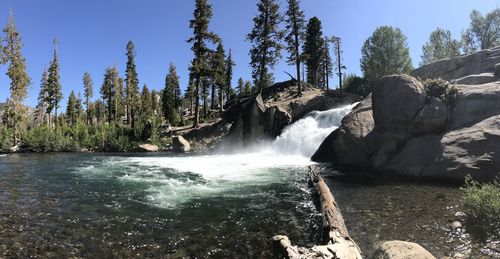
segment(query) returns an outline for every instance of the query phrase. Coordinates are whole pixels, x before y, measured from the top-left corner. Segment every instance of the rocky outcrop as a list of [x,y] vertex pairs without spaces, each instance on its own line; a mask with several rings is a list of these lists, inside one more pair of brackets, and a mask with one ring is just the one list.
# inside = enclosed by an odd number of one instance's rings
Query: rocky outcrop
[[[242,101],[241,104],[231,107],[231,109],[226,112],[225,116],[227,120],[233,121],[233,124],[230,129],[228,136],[231,142],[238,142],[243,141],[245,144],[251,140],[254,141],[264,138],[266,135],[266,108],[260,94],[255,97],[250,97]],[[275,118],[268,118],[268,120],[272,120]]]
[[329,162],[334,161],[338,166],[361,167],[369,167],[371,164],[371,155],[374,149],[373,145],[374,139],[370,137],[375,125],[372,110],[372,101],[371,94],[353,109],[353,111],[343,118],[341,127],[340,127],[328,136],[315,153],[312,158],[313,161],[322,162]]
[[139,151],[146,152],[157,152],[159,151],[159,147],[155,145],[151,144],[141,144],[138,146],[139,150]]
[[399,153],[383,166],[384,170],[411,176],[429,177],[461,181],[466,175],[470,175],[479,180],[484,181],[488,181],[493,179],[499,175],[500,161],[500,145],[498,145],[500,138],[500,115],[497,115],[480,122],[469,127],[462,128],[444,133],[440,134],[431,134],[411,139],[402,148]]
[[183,153],[188,152],[191,150],[191,147],[188,141],[183,137],[179,135],[180,136],[173,136],[172,139],[172,147],[174,152],[179,152]]
[[[495,77],[496,65],[500,63],[500,47],[496,47],[496,48],[479,51],[470,55],[463,56],[453,59],[441,60],[417,69],[411,73],[412,76],[424,79],[434,78],[432,79],[440,78],[449,81],[457,80],[462,84],[479,84],[497,81],[499,77]],[[476,79],[464,79],[467,77],[473,75],[482,75],[480,76],[476,76]]]
[[285,126],[290,124],[292,120],[292,116],[289,114],[287,110],[279,106],[273,106],[266,109],[265,114],[266,121],[265,122],[265,127],[266,125],[265,131],[271,135],[276,136],[280,134],[282,130]]
[[305,89],[302,96],[297,96],[296,86],[289,82],[279,83],[269,88],[261,94],[254,96],[244,96],[234,99],[226,105],[223,119],[227,122],[232,124],[228,134],[224,141],[234,146],[248,145],[261,140],[272,139],[281,134],[284,127],[297,120],[303,117],[311,111],[322,111],[331,109],[336,107],[353,103],[360,100],[360,96],[334,91],[326,91],[306,85]]
[[[459,93],[454,106],[447,106],[440,100],[426,95],[420,82],[411,76],[399,75],[385,77],[377,82],[371,97],[372,106],[367,98],[342,120],[342,126],[332,133],[320,147],[312,159],[319,162],[331,162],[338,167],[364,167],[373,171],[389,172],[408,176],[440,178],[445,180],[460,181],[468,174],[481,181],[488,181],[500,175],[500,94],[500,81],[474,85],[456,85]],[[461,76],[468,71],[483,73],[477,66],[489,71],[495,68],[494,62],[482,61],[476,57],[464,57],[460,60],[476,60],[480,65],[463,64],[456,70],[445,72],[445,76]],[[499,52],[500,49],[478,52],[478,56]],[[450,61],[452,66],[459,61]]]
[[419,81],[412,77],[405,75],[395,75],[384,77],[375,84],[372,95],[373,111],[373,115],[375,123],[379,136],[384,137],[388,140],[392,140],[398,142],[404,141],[407,137],[408,133],[408,128],[425,104],[426,97],[423,86]]
[[408,128],[408,133],[414,135],[429,133],[437,131],[442,131],[448,119],[448,110],[445,104],[436,98],[430,97],[428,101],[418,113],[411,123]]
[[374,255],[370,258],[377,259],[436,259],[433,255],[424,248],[418,244],[410,242],[400,241],[387,241],[376,245]]

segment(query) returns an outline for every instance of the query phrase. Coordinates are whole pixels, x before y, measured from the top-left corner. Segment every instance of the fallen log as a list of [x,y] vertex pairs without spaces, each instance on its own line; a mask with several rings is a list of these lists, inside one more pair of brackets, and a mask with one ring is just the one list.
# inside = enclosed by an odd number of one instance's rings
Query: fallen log
[[273,240],[275,251],[275,256],[278,258],[327,258],[354,259],[361,259],[362,255],[359,247],[350,237],[339,208],[330,190],[323,179],[313,167],[309,167],[309,171],[310,179],[318,195],[323,217],[322,236],[322,244],[309,248],[305,248],[293,246],[287,236],[274,236]]

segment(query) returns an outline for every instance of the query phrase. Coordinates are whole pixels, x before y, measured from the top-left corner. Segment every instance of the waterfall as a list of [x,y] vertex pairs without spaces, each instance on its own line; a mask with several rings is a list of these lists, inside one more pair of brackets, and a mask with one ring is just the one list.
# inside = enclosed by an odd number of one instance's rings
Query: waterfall
[[164,156],[112,157],[81,168],[77,170],[85,177],[97,178],[110,177],[127,183],[131,182],[144,185],[148,202],[160,207],[171,208],[191,200],[206,197],[229,195],[242,189],[256,186],[282,182],[290,173],[301,169],[313,163],[310,158],[327,136],[334,130],[341,125],[341,120],[356,104],[321,112],[315,111],[285,128],[280,136],[270,143],[261,143],[257,149],[245,150],[239,153],[184,156]]
[[282,134],[273,141],[271,150],[281,155],[299,155],[310,158],[328,135],[338,127],[341,125],[342,118],[350,112],[357,104],[357,103],[350,105],[325,111],[313,111],[298,121],[288,126],[283,130]]

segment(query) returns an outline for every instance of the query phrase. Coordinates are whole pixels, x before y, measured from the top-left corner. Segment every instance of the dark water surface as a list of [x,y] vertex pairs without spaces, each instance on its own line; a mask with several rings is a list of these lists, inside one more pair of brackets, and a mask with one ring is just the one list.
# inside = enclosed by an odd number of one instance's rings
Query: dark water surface
[[[73,257],[96,258],[122,258],[126,257],[177,258],[185,257],[212,258],[268,258],[272,253],[270,238],[277,234],[287,234],[294,244],[306,246],[319,241],[318,231],[321,218],[315,207],[305,179],[307,162],[293,157],[275,157],[267,155],[211,156],[203,157],[163,157],[167,155],[41,154],[16,154],[0,157],[0,258],[64,258]],[[350,233],[368,255],[374,241],[397,239],[418,242],[437,256],[494,256],[498,241],[481,242],[461,230],[452,232],[448,226],[450,220],[460,219],[460,192],[457,187],[396,183],[358,182],[327,178],[342,211]]]

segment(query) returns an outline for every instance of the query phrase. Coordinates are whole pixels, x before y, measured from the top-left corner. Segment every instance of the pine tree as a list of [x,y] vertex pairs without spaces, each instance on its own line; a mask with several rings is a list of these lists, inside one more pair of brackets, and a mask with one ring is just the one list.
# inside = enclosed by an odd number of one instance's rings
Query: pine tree
[[222,112],[224,94],[226,85],[225,81],[226,79],[225,68],[226,70],[226,60],[224,48],[221,42],[220,44],[219,42],[216,52],[214,53],[212,61],[213,77],[212,83],[214,88],[218,89],[212,89],[212,109],[216,109],[215,90],[217,90],[218,94],[218,102],[219,110]]
[[175,85],[174,94],[174,107],[176,112],[178,112],[181,106],[182,102],[182,97],[181,93],[180,84],[176,84],[178,85]]
[[193,77],[193,73],[190,73],[189,78],[188,86],[186,87],[185,94],[185,99],[189,101],[189,108],[190,114],[188,115],[193,115],[193,107],[195,92],[194,92],[196,88],[195,85]]
[[175,65],[171,63],[169,68],[169,72],[166,77],[165,82],[165,87],[163,91],[162,106],[163,116],[171,125],[176,126],[178,122],[179,118],[177,113],[175,101],[175,92],[179,87],[179,77],[177,74]]
[[115,112],[115,99],[117,89],[118,79],[118,75],[117,71],[116,66],[112,68],[110,67],[106,67],[103,84],[100,89],[101,98],[103,99],[105,107],[107,114],[107,118],[108,124],[111,124],[112,119],[114,118]]
[[48,94],[48,70],[45,68],[43,73],[42,76],[38,98],[37,106],[36,106],[34,119],[37,124],[41,125],[45,124],[46,120],[46,112],[48,104],[46,102]]
[[323,50],[322,60],[320,66],[320,75],[321,83],[320,85],[324,87],[327,91],[329,88],[329,78],[333,75],[332,58],[330,54],[329,40],[326,36],[323,41],[324,46],[322,50]]
[[12,106],[13,115],[10,119],[12,120],[13,136],[13,144],[17,145],[21,132],[21,125],[25,117],[25,108],[22,104],[27,96],[28,87],[31,83],[31,79],[28,75],[26,70],[26,61],[21,52],[22,45],[21,41],[21,37],[15,26],[13,14],[10,11],[8,22],[4,29],[6,45],[4,49],[5,57],[9,64],[6,75],[11,79],[10,88],[10,98]]
[[76,125],[77,118],[78,114],[77,99],[73,90],[71,92],[68,98],[68,101],[66,109],[66,117],[68,126],[71,127],[75,125]]
[[232,90],[232,84],[233,70],[233,66],[235,66],[235,64],[232,59],[232,52],[230,48],[226,61],[225,78],[225,90],[224,88],[226,100],[227,102],[230,98],[233,91]]
[[203,110],[203,118],[206,119],[208,118],[208,109],[209,111],[208,102],[208,93],[210,85],[210,78],[208,77],[203,77],[202,80],[202,92]]
[[97,100],[94,104],[95,117],[96,117],[97,124],[101,124],[105,119],[104,119],[106,115],[106,107],[102,100]]
[[187,42],[194,44],[191,49],[194,53],[194,58],[192,64],[191,71],[193,74],[196,87],[194,91],[195,95],[195,99],[194,126],[195,128],[199,127],[199,93],[200,85],[202,82],[202,77],[208,76],[210,73],[210,68],[208,62],[208,58],[209,50],[207,46],[207,42],[214,42],[218,41],[218,37],[214,33],[209,31],[209,23],[212,16],[212,10],[211,6],[208,2],[208,0],[196,0],[196,6],[193,14],[194,18],[190,22],[190,28],[193,29],[193,37],[189,38]]
[[[332,42],[334,45],[335,63],[334,61],[336,68],[336,73],[338,77],[339,82],[338,87],[340,90],[344,90],[343,85],[344,78],[343,77],[343,73],[342,71],[347,68],[342,64],[342,56],[343,52],[341,48],[341,39],[342,38],[333,36],[333,37],[328,41],[326,37],[325,38],[325,42]],[[325,45],[325,49],[329,54],[328,46],[329,45]],[[328,87],[328,81],[327,83],[327,89]],[[351,79],[353,78],[352,76]]]
[[244,85],[244,94],[252,94],[253,89],[252,91],[253,87],[254,88],[251,81],[246,81]]
[[83,114],[84,116],[83,105],[82,99],[81,97],[81,93],[79,92],[77,96],[76,101],[75,109],[77,113],[76,116],[76,122],[79,123],[84,119]]
[[261,0],[257,5],[259,14],[253,19],[254,25],[252,31],[247,35],[247,39],[252,43],[252,47],[249,52],[251,60],[250,64],[252,68],[252,76],[260,94],[264,88],[272,84],[273,80],[273,74],[269,72],[269,68],[272,69],[281,57],[281,51],[283,47],[280,42],[283,37],[283,32],[278,28],[279,24],[282,20],[282,18],[279,12],[279,3],[275,0]]
[[86,110],[86,124],[89,125],[91,121],[91,107],[90,100],[93,96],[93,81],[90,74],[91,73],[85,72],[82,79],[83,81],[84,87],[84,91]]
[[238,80],[237,85],[237,89],[236,87],[237,93],[238,95],[242,95],[245,94],[245,83],[243,79],[243,78],[240,77]]
[[477,10],[473,10],[470,15],[470,20],[471,20],[469,28],[462,33],[462,44],[463,50],[465,54],[469,54],[478,50],[488,49],[500,45],[500,8],[497,8],[492,11],[488,13],[484,16]]
[[316,17],[312,17],[309,21],[307,25],[307,29],[305,42],[303,46],[303,53],[305,58],[305,62],[307,70],[307,82],[315,86],[320,86],[321,82],[321,64],[323,60],[324,52],[324,41],[323,37],[321,21]]
[[144,84],[142,89],[141,96],[140,115],[144,122],[147,122],[151,118],[153,114],[152,103],[151,94],[146,84]]
[[156,90],[152,90],[151,93],[151,105],[152,111],[154,116],[160,116],[162,109],[161,95]]
[[61,101],[63,97],[62,92],[62,87],[60,81],[59,69],[59,65],[57,53],[57,41],[55,38],[54,43],[54,54],[53,59],[49,68],[48,83],[48,92],[47,101],[48,105],[47,112],[49,115],[55,109],[55,117],[54,115],[56,130],[57,128],[57,112]]
[[302,88],[300,72],[301,54],[299,50],[303,40],[303,36],[305,27],[305,17],[304,13],[300,8],[300,0],[288,0],[288,9],[286,13],[286,17],[285,21],[287,34],[285,38],[287,44],[287,48],[289,55],[287,62],[291,65],[296,65],[296,75],[298,83],[298,96],[302,95]]
[[126,71],[125,85],[126,89],[126,107],[127,123],[131,125],[132,129],[134,126],[135,116],[138,111],[140,103],[139,96],[139,83],[138,76],[136,71],[135,58],[135,48],[133,42],[129,41],[126,48],[127,52],[126,53],[127,58]]
[[116,78],[115,76],[116,82],[115,84],[116,88],[115,93],[113,99],[113,103],[114,103],[113,107],[114,119],[117,123],[122,123],[122,116],[126,115],[125,114],[125,109],[123,105],[124,96],[123,85],[123,78],[122,78],[118,75],[118,71],[115,65],[114,70],[114,74],[116,74]]

